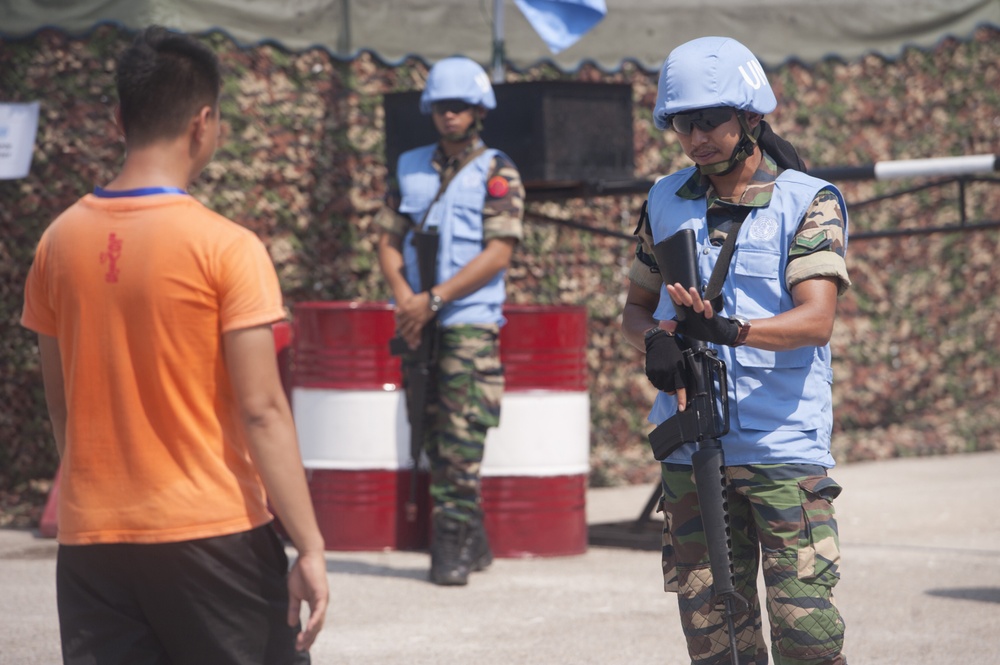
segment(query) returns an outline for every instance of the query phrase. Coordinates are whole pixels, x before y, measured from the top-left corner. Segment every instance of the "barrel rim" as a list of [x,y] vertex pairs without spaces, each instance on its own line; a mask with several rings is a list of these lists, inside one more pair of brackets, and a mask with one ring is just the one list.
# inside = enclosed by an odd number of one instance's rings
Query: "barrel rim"
[[331,310],[335,311],[350,310],[373,311],[392,311],[393,305],[386,301],[349,301],[335,300],[333,301],[303,301],[292,304],[292,309],[297,310],[301,309],[308,310]]

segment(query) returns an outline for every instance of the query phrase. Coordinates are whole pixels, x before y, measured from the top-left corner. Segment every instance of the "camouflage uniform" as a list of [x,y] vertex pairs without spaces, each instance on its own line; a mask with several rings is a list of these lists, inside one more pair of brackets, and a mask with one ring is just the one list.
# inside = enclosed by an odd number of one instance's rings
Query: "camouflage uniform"
[[[437,363],[427,413],[428,423],[425,447],[432,466],[431,489],[434,514],[444,513],[453,519],[464,521],[480,516],[480,470],[487,430],[498,425],[504,381],[499,355],[498,326],[461,324],[439,328]],[[523,238],[524,191],[518,170],[503,154],[496,156],[489,170],[489,183],[501,179],[507,187],[490,189],[483,207],[483,243],[495,238]],[[385,204],[376,217],[376,224],[386,231],[403,236],[414,223],[410,217],[399,213],[400,195],[397,181],[393,178],[389,181]],[[465,153],[448,159],[439,146],[431,165],[445,178],[460,164],[466,154],[482,144],[477,141]]]
[[[761,632],[762,624],[756,585],[758,567],[762,561],[773,656],[776,665],[845,665],[841,652],[845,626],[834,602],[833,588],[839,579],[839,540],[832,501],[842,490],[819,465],[778,464],[725,467],[737,592],[749,601],[750,609],[737,617],[736,630],[741,664],[765,665],[769,660]],[[692,665],[730,664],[728,635],[723,614],[712,602],[712,578],[692,469],[688,465],[662,464],[664,521],[662,560],[665,591],[678,593],[680,614]]]
[[439,360],[428,397],[426,452],[431,465],[431,492],[435,513],[442,512],[455,519],[465,519],[480,513],[480,470],[487,430],[498,425],[504,381],[498,346],[499,327],[495,325],[461,325],[442,328],[439,332]]
[[[768,662],[756,585],[758,567],[763,564],[773,661],[780,665],[843,665],[844,624],[831,593],[839,578],[839,543],[832,501],[841,489],[826,473],[825,467],[808,464],[726,466],[728,508],[730,513],[736,591],[750,602],[750,610],[737,617],[736,630],[741,662],[761,665]],[[724,615],[712,601],[712,578],[691,465],[662,464],[664,528],[662,558],[665,591],[678,593],[681,620],[692,665],[729,664],[730,660],[728,635]],[[808,209],[791,245],[785,279],[788,290],[803,280],[826,276],[838,280],[840,294],[850,286],[844,255],[844,225],[836,195],[822,190]],[[739,202],[724,201],[716,195],[709,179],[696,171],[676,195],[692,199],[706,197],[711,242],[722,245],[733,224],[737,206],[768,206],[779,168],[767,153]],[[662,282],[652,249],[652,234],[648,223],[635,230],[639,241],[629,277],[637,286],[659,293]]]

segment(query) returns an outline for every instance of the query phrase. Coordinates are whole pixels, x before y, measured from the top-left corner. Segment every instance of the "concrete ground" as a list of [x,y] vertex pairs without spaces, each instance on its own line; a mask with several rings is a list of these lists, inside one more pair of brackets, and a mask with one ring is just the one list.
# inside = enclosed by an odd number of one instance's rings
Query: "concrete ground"
[[[328,553],[332,601],[325,629],[312,650],[313,662],[366,665],[427,664],[682,664],[688,662],[678,622],[675,596],[662,593],[656,523],[635,533],[631,528],[652,490],[649,486],[589,490],[586,498],[590,541],[587,553],[570,557],[497,560],[488,571],[475,574],[467,588],[438,588],[426,582],[427,554],[416,552]],[[844,465],[831,474],[845,489],[836,502],[841,532],[843,577],[836,594],[849,628],[845,652],[853,665],[1000,665],[1000,452]],[[0,530],[0,665],[48,665],[60,662],[54,591],[55,543],[30,531]]]

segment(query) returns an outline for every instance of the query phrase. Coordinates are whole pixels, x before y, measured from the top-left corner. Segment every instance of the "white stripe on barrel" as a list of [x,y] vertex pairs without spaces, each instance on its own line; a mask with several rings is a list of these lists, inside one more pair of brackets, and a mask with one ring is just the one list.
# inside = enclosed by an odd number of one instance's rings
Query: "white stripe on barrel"
[[304,466],[308,470],[310,490],[318,521],[328,550],[422,549],[428,545],[428,505],[426,473],[417,479],[417,518],[411,522],[405,518],[405,506],[410,499],[409,432],[401,384],[399,359],[390,355],[388,345],[394,331],[393,309],[387,303],[308,302],[295,305],[293,408]]

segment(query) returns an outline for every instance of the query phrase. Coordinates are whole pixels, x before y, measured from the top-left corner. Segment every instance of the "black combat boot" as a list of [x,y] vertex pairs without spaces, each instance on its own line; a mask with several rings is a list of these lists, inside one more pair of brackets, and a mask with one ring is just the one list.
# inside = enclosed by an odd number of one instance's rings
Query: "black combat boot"
[[452,586],[467,585],[470,569],[469,532],[470,522],[453,519],[443,514],[434,516],[431,544],[431,556],[430,581],[437,585]]
[[490,547],[482,516],[480,516],[471,520],[470,527],[470,542],[468,548],[470,552],[470,567],[471,571],[476,572],[484,570],[492,564],[494,556]]

